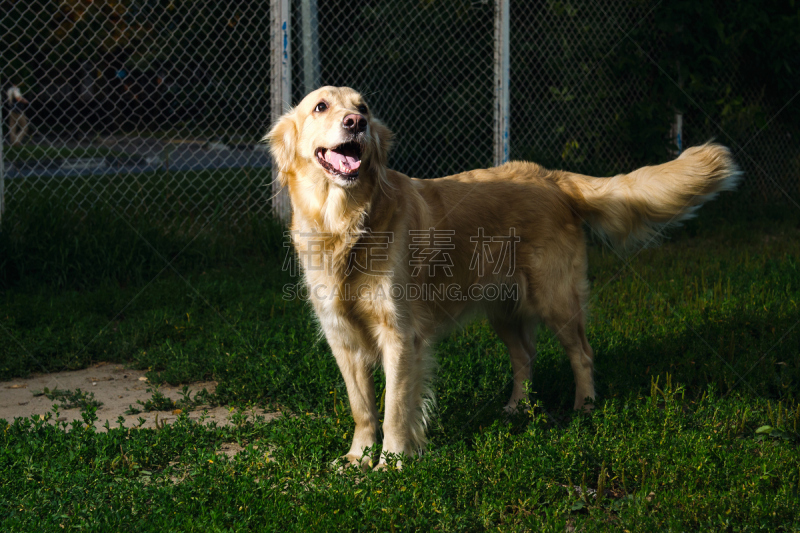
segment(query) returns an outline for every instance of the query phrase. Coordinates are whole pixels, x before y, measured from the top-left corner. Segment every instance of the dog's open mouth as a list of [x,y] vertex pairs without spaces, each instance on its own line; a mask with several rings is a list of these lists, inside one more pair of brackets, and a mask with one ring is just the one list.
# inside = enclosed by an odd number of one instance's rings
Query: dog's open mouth
[[359,170],[361,163],[362,150],[360,144],[356,142],[348,142],[331,149],[319,148],[316,151],[316,156],[320,164],[332,175],[342,177],[348,180],[352,180],[358,177]]

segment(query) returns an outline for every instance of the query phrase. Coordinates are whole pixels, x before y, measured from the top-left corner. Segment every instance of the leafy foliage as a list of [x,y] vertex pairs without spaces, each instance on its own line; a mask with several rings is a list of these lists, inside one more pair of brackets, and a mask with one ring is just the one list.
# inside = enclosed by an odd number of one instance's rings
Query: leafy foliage
[[94,393],[81,391],[81,388],[74,391],[58,389],[58,388],[51,390],[46,387],[41,391],[32,391],[33,396],[38,396],[43,395],[52,400],[56,400],[60,401],[60,408],[65,409],[69,409],[77,407],[84,410],[91,406],[95,408],[101,407],[104,404],[94,398]]
[[[175,423],[152,430],[112,427],[96,432],[91,424],[102,410],[87,404],[83,422],[57,423],[58,416],[0,422],[0,529],[11,531],[54,531],[77,526],[92,530],[350,530],[354,529],[467,530],[694,530],[789,531],[797,529],[800,363],[798,214],[788,208],[755,206],[740,194],[712,203],[661,247],[620,258],[601,246],[590,245],[593,315],[588,333],[596,355],[600,399],[589,417],[571,412],[572,372],[554,338],[543,330],[531,388],[531,411],[506,418],[501,409],[510,392],[511,369],[505,349],[485,322],[475,322],[448,338],[436,349],[440,367],[435,385],[439,408],[430,430],[429,454],[382,472],[339,471],[331,462],[347,450],[353,429],[342,378],[305,301],[284,298],[283,285],[296,281],[281,269],[285,251],[280,240],[254,254],[249,234],[225,254],[210,253],[202,239],[196,251],[206,262],[176,261],[176,270],[120,287],[141,266],[118,256],[107,278],[99,272],[83,287],[52,285],[43,275],[4,289],[0,296],[1,331],[14,339],[0,344],[0,375],[5,379],[38,371],[79,368],[98,361],[121,361],[149,370],[150,383],[181,383],[210,378],[219,382],[215,395],[201,401],[279,408],[285,415],[269,423],[240,416],[232,427],[201,426],[183,413]],[[243,449],[230,459],[219,451],[232,442]],[[142,408],[175,408],[156,396]],[[41,247],[52,246],[43,230]],[[378,398],[385,385],[377,375]],[[81,254],[64,264],[81,264]]]
[[[78,422],[53,425],[51,417],[0,422],[0,460],[4,481],[0,486],[1,525],[7,531],[48,531],[62,528],[168,530],[213,529],[268,530],[436,529],[480,531],[495,529],[561,531],[568,527],[590,531],[617,529],[656,531],[682,529],[794,530],[798,525],[795,511],[800,478],[796,432],[791,439],[757,440],[758,426],[768,419],[768,402],[747,402],[735,397],[724,400],[711,393],[691,402],[679,385],[654,383],[651,395],[603,402],[592,416],[572,415],[560,420],[546,415],[535,405],[532,416],[514,423],[497,422],[475,433],[469,442],[438,436],[431,452],[419,460],[405,461],[403,469],[363,474],[351,468],[341,472],[329,459],[346,446],[351,420],[319,416],[282,417],[268,424],[258,420],[230,428],[205,428],[183,416],[158,430],[133,430],[111,427],[101,433]],[[244,449],[231,459],[218,452],[224,442],[238,442]],[[798,413],[797,403],[786,414]]]

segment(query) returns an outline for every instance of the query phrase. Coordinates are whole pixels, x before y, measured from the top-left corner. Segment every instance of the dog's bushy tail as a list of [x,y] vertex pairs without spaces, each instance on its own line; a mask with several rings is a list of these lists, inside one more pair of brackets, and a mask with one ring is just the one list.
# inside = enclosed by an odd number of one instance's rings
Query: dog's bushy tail
[[709,143],[687,149],[677,159],[660,165],[641,168],[631,173],[607,178],[596,178],[563,172],[559,180],[563,188],[571,197],[578,212],[597,231],[606,237],[615,247],[626,248],[637,244],[646,245],[655,240],[664,227],[678,223],[691,217],[700,206],[721,191],[734,189],[742,175],[728,148],[717,144]]

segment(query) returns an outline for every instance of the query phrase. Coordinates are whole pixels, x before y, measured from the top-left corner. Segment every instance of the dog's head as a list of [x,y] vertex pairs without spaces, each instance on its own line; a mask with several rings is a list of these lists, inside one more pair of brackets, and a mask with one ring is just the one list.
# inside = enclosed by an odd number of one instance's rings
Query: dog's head
[[373,117],[367,103],[361,94],[351,88],[323,87],[306,96],[297,106],[281,117],[266,136],[269,143],[274,162],[278,165],[282,184],[287,185],[290,180],[299,176],[320,186],[324,180],[336,187],[349,189],[373,184],[384,176],[392,135],[390,131]]

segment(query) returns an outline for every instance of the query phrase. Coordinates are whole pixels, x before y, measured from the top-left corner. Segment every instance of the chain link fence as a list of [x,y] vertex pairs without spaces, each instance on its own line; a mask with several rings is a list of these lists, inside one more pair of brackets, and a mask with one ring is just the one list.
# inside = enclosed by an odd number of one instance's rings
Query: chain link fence
[[[686,148],[713,139],[730,147],[746,174],[744,186],[762,202],[783,201],[797,202],[800,198],[800,141],[785,128],[788,103],[765,94],[765,87],[775,84],[773,80],[751,78],[746,72],[745,52],[732,45],[708,61],[714,71],[709,84],[704,86],[696,75],[698,56],[710,54],[708,50],[677,49],[676,44],[690,39],[679,35],[691,32],[688,22],[671,25],[663,20],[665,11],[673,8],[657,2],[626,1],[604,2],[577,0],[570,2],[511,2],[512,157],[536,161],[546,165],[599,176],[610,176],[646,164],[661,163]],[[721,23],[719,27],[702,27],[703,32],[719,32],[720,40],[742,38],[726,35]],[[719,13],[731,7],[719,2]],[[703,13],[690,13],[685,16],[701,17]]]
[[[259,141],[270,122],[269,2],[257,1],[220,2],[202,1],[33,0],[2,2],[2,49],[3,125],[6,141],[3,152],[6,209],[40,196],[63,199],[79,213],[103,204],[126,216],[141,214],[192,226],[224,213],[235,220],[247,213],[262,213],[269,209],[270,158]],[[11,88],[16,87],[27,102],[12,103]],[[23,114],[28,124],[23,130],[15,118]]]
[[[782,105],[749,85],[726,100],[725,91],[743,84],[735,58],[727,58],[729,78],[719,80],[718,92],[701,101],[679,95],[696,93],[661,37],[669,32],[658,26],[662,4],[635,0],[547,2],[452,0],[399,1],[287,0],[286,27],[273,25],[275,2],[244,0],[229,3],[197,0],[2,0],[1,81],[4,92],[2,182],[7,209],[39,195],[56,195],[82,213],[101,203],[127,215],[141,213],[194,226],[223,215],[232,221],[269,211],[272,179],[268,152],[259,142],[277,111],[275,101],[275,37],[284,38],[288,77],[282,85],[290,90],[276,101],[291,105],[318,85],[349,85],[363,92],[378,116],[397,134],[391,167],[416,177],[432,178],[496,163],[499,16],[504,2],[509,2],[508,156],[584,173],[610,175],[669,158],[681,148],[714,138],[731,146],[748,174],[748,182],[767,200],[798,197],[800,166],[798,142],[776,117]],[[29,104],[8,104],[15,86]],[[20,112],[28,122],[23,134]]]
[[[392,168],[419,178],[433,178],[492,164],[493,142],[493,70],[494,2],[449,1],[443,2],[362,2],[353,9],[341,9],[342,3],[318,2],[320,85],[352,86],[365,94],[374,112],[396,135],[391,157]],[[302,0],[294,0],[293,6],[296,16],[293,20],[294,39],[292,96],[295,103],[312,88],[305,85],[302,16]]]
[[[512,27],[512,106],[514,110],[511,133],[513,158],[537,161],[544,165],[597,175],[611,175],[631,169],[640,164],[618,130],[620,120],[633,101],[644,99],[648,79],[638,74],[619,76],[611,67],[622,51],[620,45],[625,33],[641,23],[647,11],[646,4],[620,1],[612,3],[580,2],[570,4],[519,2],[512,3],[511,23]],[[664,142],[668,138],[669,126],[662,123],[658,135]]]

